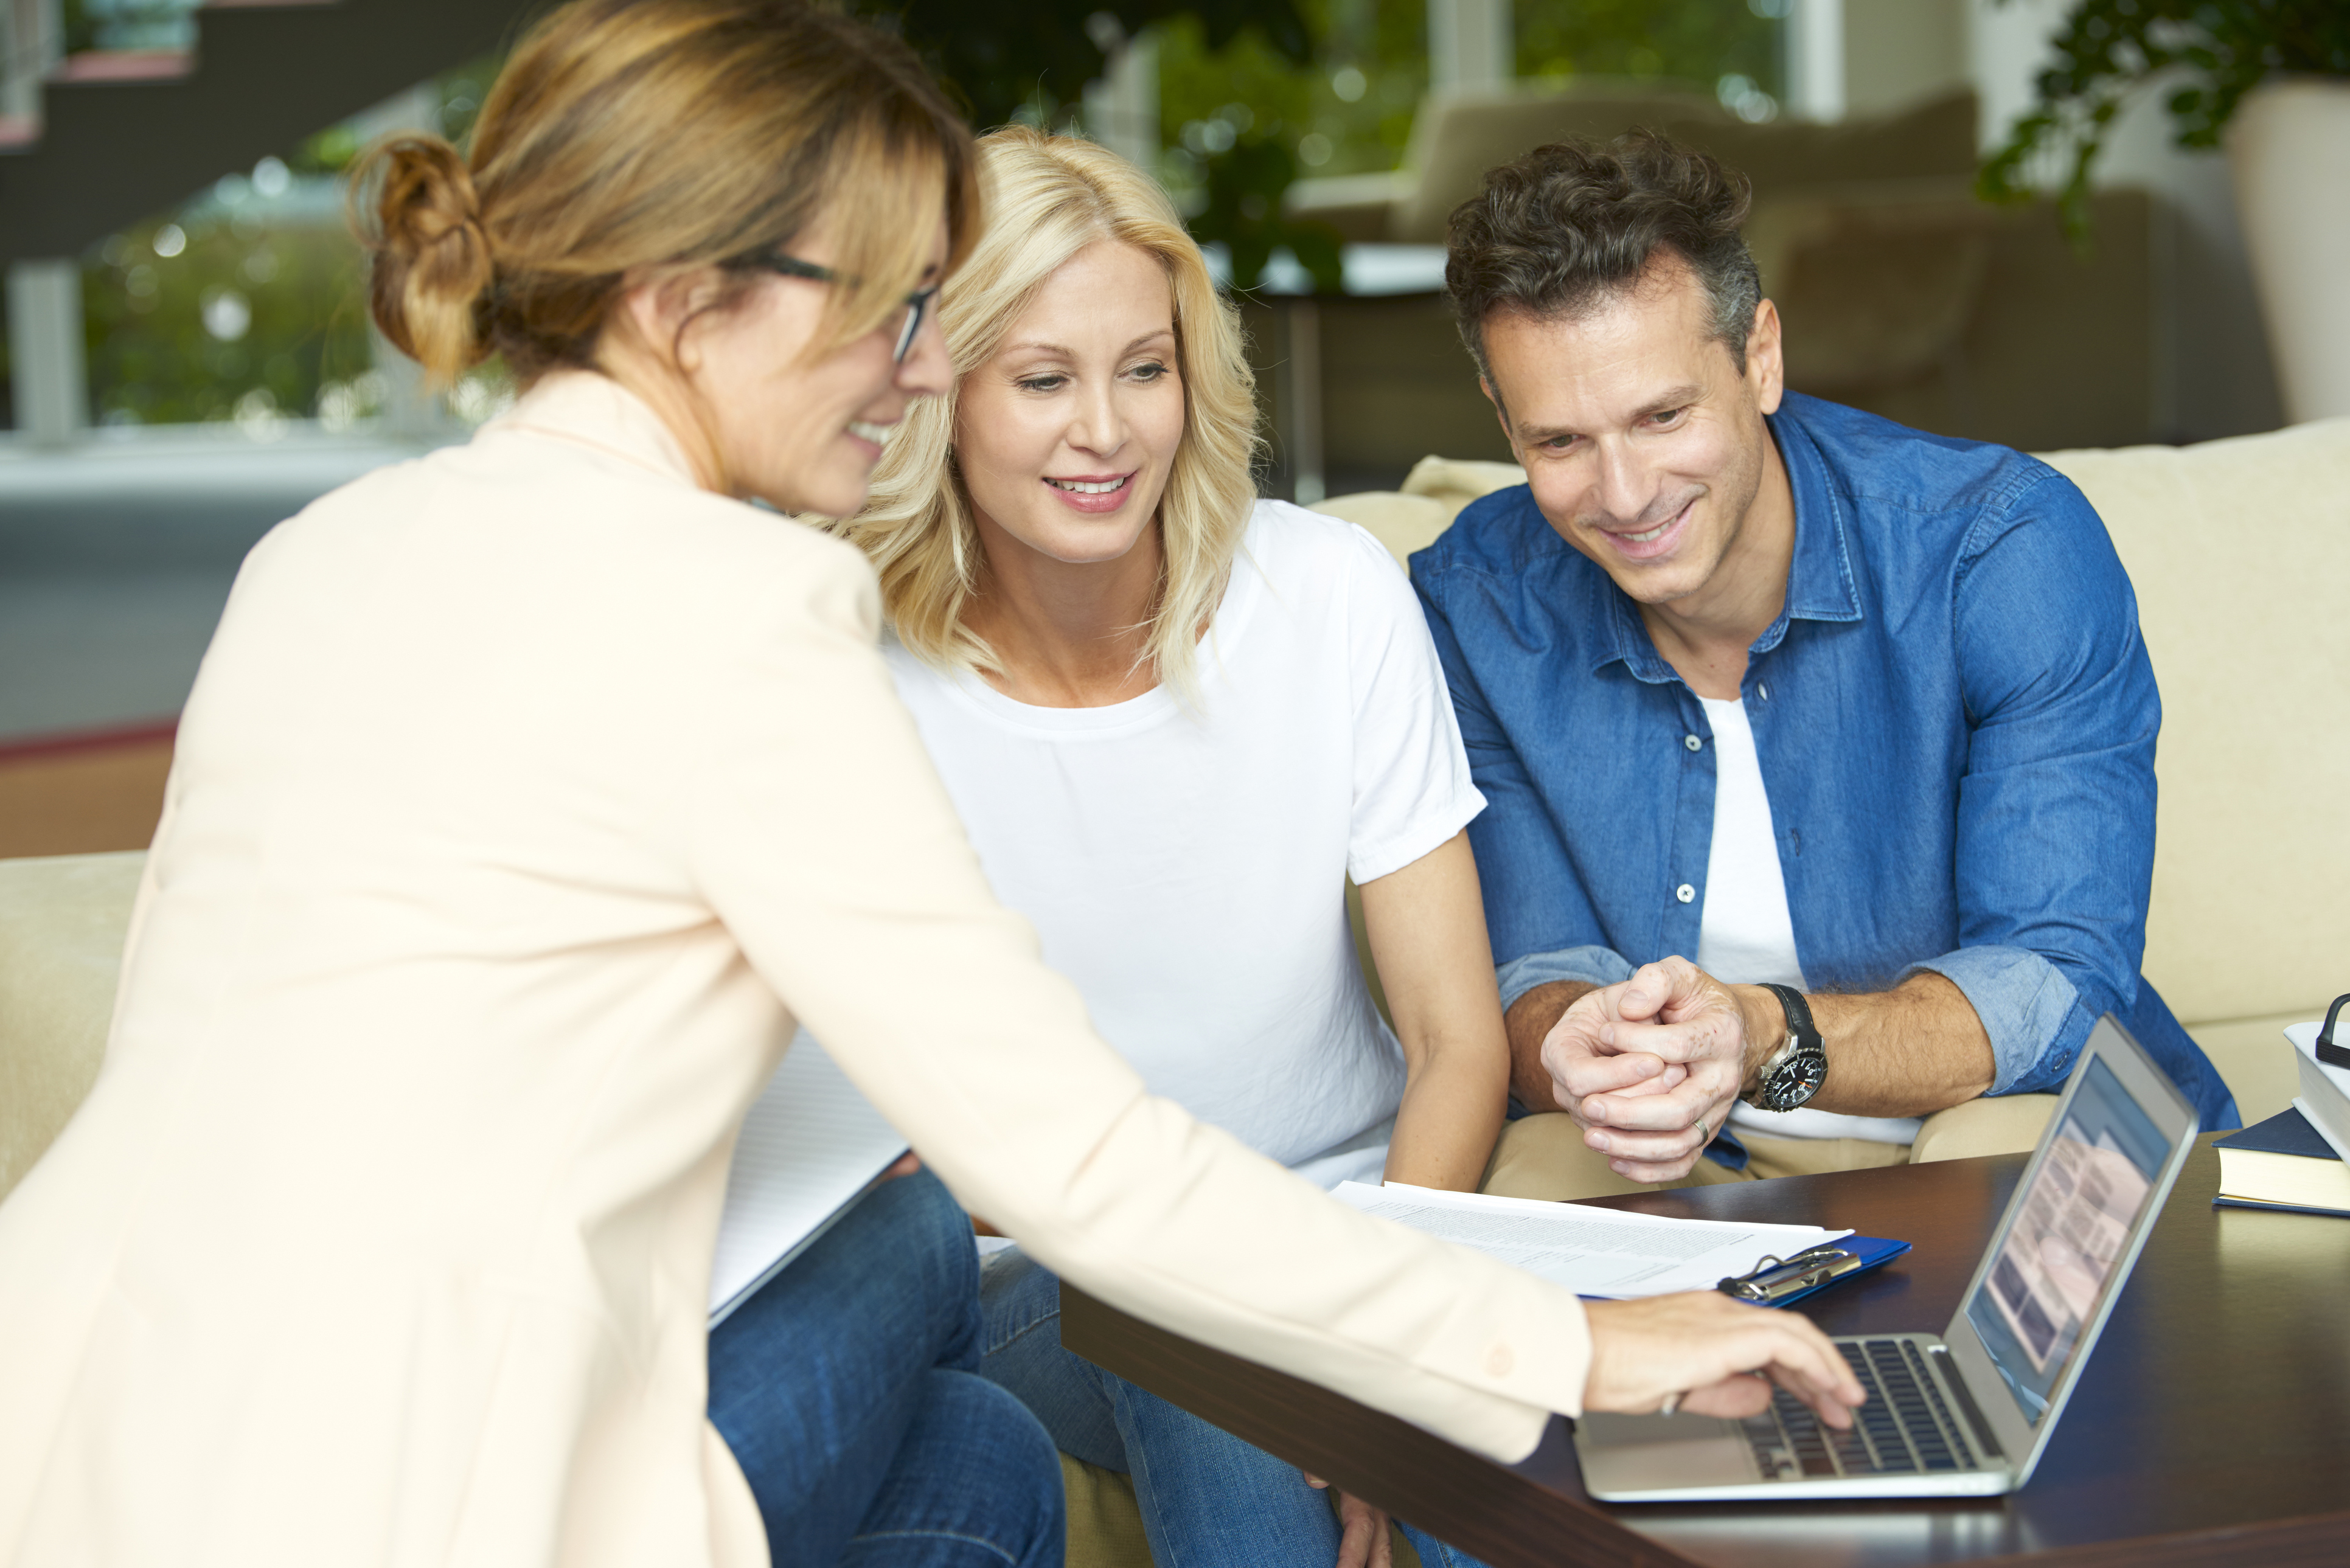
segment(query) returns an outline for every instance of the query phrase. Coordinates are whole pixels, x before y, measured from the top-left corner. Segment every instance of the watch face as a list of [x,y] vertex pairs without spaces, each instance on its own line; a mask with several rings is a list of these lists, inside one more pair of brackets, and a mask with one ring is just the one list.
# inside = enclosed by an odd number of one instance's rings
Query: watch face
[[1783,1111],[1799,1108],[1815,1095],[1824,1082],[1826,1064],[1823,1053],[1815,1047],[1797,1047],[1776,1064],[1762,1085],[1760,1098],[1765,1110]]

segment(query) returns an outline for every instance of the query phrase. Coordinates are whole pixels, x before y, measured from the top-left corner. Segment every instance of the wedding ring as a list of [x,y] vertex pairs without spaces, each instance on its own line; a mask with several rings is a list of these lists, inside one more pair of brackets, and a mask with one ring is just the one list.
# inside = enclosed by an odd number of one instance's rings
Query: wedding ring
[[1676,1391],[1667,1396],[1659,1412],[1664,1417],[1671,1417],[1676,1414],[1683,1396],[1683,1391]]

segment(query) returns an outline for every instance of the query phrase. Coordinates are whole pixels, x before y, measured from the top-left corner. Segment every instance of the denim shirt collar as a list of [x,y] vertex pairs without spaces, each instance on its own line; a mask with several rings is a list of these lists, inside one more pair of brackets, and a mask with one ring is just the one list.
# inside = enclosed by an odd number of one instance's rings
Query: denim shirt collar
[[[1850,556],[1846,508],[1829,483],[1825,458],[1800,422],[1783,413],[1765,417],[1767,425],[1778,445],[1793,490],[1796,538],[1783,610],[1750,649],[1751,656],[1766,653],[1783,640],[1790,620],[1858,621],[1864,618]],[[1594,672],[1620,659],[1636,678],[1653,685],[1679,681],[1681,678],[1657,651],[1635,604],[1602,570],[1586,573],[1585,624],[1609,628],[1609,637],[1598,640]]]

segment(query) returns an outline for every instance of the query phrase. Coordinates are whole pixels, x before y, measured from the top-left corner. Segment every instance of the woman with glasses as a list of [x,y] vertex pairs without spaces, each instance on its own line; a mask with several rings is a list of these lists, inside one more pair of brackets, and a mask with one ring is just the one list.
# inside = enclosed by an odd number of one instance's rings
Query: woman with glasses
[[[904,298],[905,313],[891,349],[892,363],[905,362],[940,292],[941,285],[932,284],[908,294]],[[777,253],[750,257],[749,264],[784,276],[800,278],[828,285],[848,282],[835,269]]]
[[[1048,1441],[1014,1400],[981,1379],[972,1243],[948,1191],[1014,1227],[1049,1266],[1165,1324],[1372,1400],[1498,1457],[1530,1449],[1551,1410],[1648,1406],[1699,1382],[1753,1403],[1733,1373],[1773,1362],[1831,1404],[1843,1386],[1826,1343],[1756,1312],[1660,1355],[1655,1317],[1614,1318],[1524,1276],[1349,1213],[1144,1091],[987,889],[877,652],[878,597],[862,556],[775,510],[850,514],[910,401],[949,384],[942,344],[908,303],[961,259],[979,220],[970,140],[905,48],[834,14],[776,0],[586,0],[545,18],[510,57],[466,152],[407,137],[370,158],[376,320],[439,378],[497,355],[524,395],[470,443],[362,478],[271,533],[246,562],[191,698],[133,927],[105,1070],[79,1115],[0,1210],[0,1547],[18,1567],[375,1564],[1054,1563],[1062,1552],[1058,1475]],[[710,1387],[705,1302],[729,1149],[797,1019],[920,1150],[928,1169],[880,1186],[770,1285],[767,1351],[746,1386]]]

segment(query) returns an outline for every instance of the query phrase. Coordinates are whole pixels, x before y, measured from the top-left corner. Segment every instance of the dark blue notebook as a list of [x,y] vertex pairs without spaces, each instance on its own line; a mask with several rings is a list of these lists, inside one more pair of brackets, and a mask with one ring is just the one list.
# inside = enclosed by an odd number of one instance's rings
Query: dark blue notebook
[[2214,1147],[2243,1148],[2258,1152],[2278,1153],[2323,1159],[2339,1159],[2337,1152],[2296,1108],[2289,1106],[2285,1111],[2214,1141]]
[[[2295,1107],[2215,1141],[2213,1147],[2340,1162],[2340,1155]],[[2213,1201],[2218,1206],[2350,1218],[2350,1210],[2294,1204],[2230,1196],[2216,1196]]]

